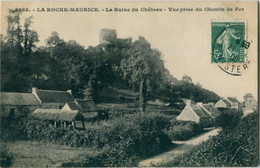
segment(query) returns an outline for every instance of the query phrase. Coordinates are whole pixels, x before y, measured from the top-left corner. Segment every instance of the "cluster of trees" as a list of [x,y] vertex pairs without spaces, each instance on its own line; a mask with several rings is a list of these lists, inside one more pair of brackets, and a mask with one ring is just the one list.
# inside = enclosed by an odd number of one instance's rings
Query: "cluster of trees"
[[36,43],[39,41],[37,32],[31,29],[32,17],[26,18],[22,26],[20,17],[21,13],[17,11],[10,11],[7,17],[8,24],[6,36],[1,37],[2,72],[1,91],[29,92],[32,86],[35,86],[44,89],[54,89],[61,90],[72,89],[74,95],[79,98],[88,97],[92,97],[94,101],[99,102],[99,92],[101,88],[120,83],[122,85],[135,91],[139,92],[139,105],[142,112],[145,108],[145,100],[160,97],[167,97],[173,100],[180,97],[195,99],[199,96],[199,99],[203,99],[207,100],[207,96],[211,97],[210,102],[218,99],[217,95],[193,84],[191,79],[183,80],[177,87],[173,84],[176,80],[164,66],[160,51],[156,49],[152,49],[150,43],[142,37],[135,41],[118,41],[114,43],[85,48],[73,40],[67,42],[60,38],[57,32],[53,32],[49,38],[45,40],[46,46],[36,47]]
[[[24,22],[23,28],[20,22],[20,18],[21,12],[17,11],[10,10],[7,17],[8,25],[7,29],[6,36],[1,36],[1,79],[1,90],[8,91],[26,91],[26,89],[30,84],[28,76],[32,75],[32,70],[30,65],[32,59],[32,55],[36,48],[35,44],[39,41],[38,39],[38,35],[36,31],[30,29],[32,22],[32,17],[26,18]],[[16,82],[9,82],[14,81]]]

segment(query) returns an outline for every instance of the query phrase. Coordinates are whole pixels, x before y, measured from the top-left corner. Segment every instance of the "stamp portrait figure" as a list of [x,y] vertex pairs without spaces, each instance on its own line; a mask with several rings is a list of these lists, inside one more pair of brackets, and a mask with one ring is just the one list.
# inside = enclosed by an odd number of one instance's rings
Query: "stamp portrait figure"
[[232,49],[232,44],[231,42],[232,38],[236,40],[237,40],[241,39],[235,35],[237,32],[237,31],[233,29],[228,25],[227,24],[226,29],[217,40],[217,43],[220,45],[222,45],[223,56],[226,61],[228,60],[228,57],[237,56],[238,54],[239,53],[233,50],[235,49]]

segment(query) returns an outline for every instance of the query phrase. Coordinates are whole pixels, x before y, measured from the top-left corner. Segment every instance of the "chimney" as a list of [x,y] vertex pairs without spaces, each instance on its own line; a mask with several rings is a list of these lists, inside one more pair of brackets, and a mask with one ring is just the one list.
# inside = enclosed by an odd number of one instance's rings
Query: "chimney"
[[204,104],[201,102],[197,102],[197,105],[202,106]]
[[215,106],[214,102],[210,102],[207,104],[214,106]]
[[72,94],[72,90],[67,90],[67,91],[71,96]]
[[41,105],[42,103],[42,102],[40,98],[39,98],[37,94],[38,88],[36,87],[32,87],[32,93],[40,103]]
[[37,87],[32,87],[32,93],[35,94],[36,94],[37,90],[38,90]]

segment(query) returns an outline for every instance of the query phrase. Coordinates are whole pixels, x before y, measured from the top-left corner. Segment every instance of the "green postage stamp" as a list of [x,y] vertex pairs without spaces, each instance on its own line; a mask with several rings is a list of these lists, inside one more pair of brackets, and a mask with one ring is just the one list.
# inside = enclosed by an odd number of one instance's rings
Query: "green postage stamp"
[[249,48],[250,43],[248,43],[245,39],[245,22],[211,22],[211,45],[212,49],[211,54],[211,62],[214,63],[244,63],[245,61],[245,49]]

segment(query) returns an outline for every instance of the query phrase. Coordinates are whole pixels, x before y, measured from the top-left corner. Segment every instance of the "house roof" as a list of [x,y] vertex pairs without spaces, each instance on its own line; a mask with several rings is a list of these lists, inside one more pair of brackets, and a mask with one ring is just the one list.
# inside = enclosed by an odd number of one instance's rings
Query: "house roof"
[[69,92],[65,91],[48,90],[39,90],[39,88],[36,92],[37,96],[38,96],[42,103],[62,103],[73,102],[74,100],[74,98]]
[[227,99],[232,102],[236,103],[240,103],[239,102],[236,98],[228,97]]
[[40,103],[34,95],[30,93],[24,93],[8,92],[1,92],[0,100],[0,104],[3,105],[28,105],[26,106],[40,105]]
[[67,105],[69,106],[71,110],[80,110],[79,106],[74,102],[69,102],[65,104],[69,104]]
[[223,99],[222,99],[225,104],[231,106],[231,105],[227,100]]
[[209,104],[203,104],[202,106],[209,112],[214,116],[216,116],[220,114],[220,113],[216,108]]
[[200,117],[209,117],[207,113],[203,111],[204,110],[197,105],[192,105],[191,107],[194,112]]
[[76,110],[70,111],[63,110],[59,109],[41,109],[39,108],[32,112],[31,116],[42,120],[49,120],[60,121],[58,120],[65,121],[70,121],[70,122],[74,120],[79,120],[84,119],[83,115]]
[[77,99],[77,101],[76,99],[77,103],[79,106],[80,107],[81,111],[88,112],[94,112],[98,110],[98,109],[97,107],[93,101],[94,100],[88,99]]

